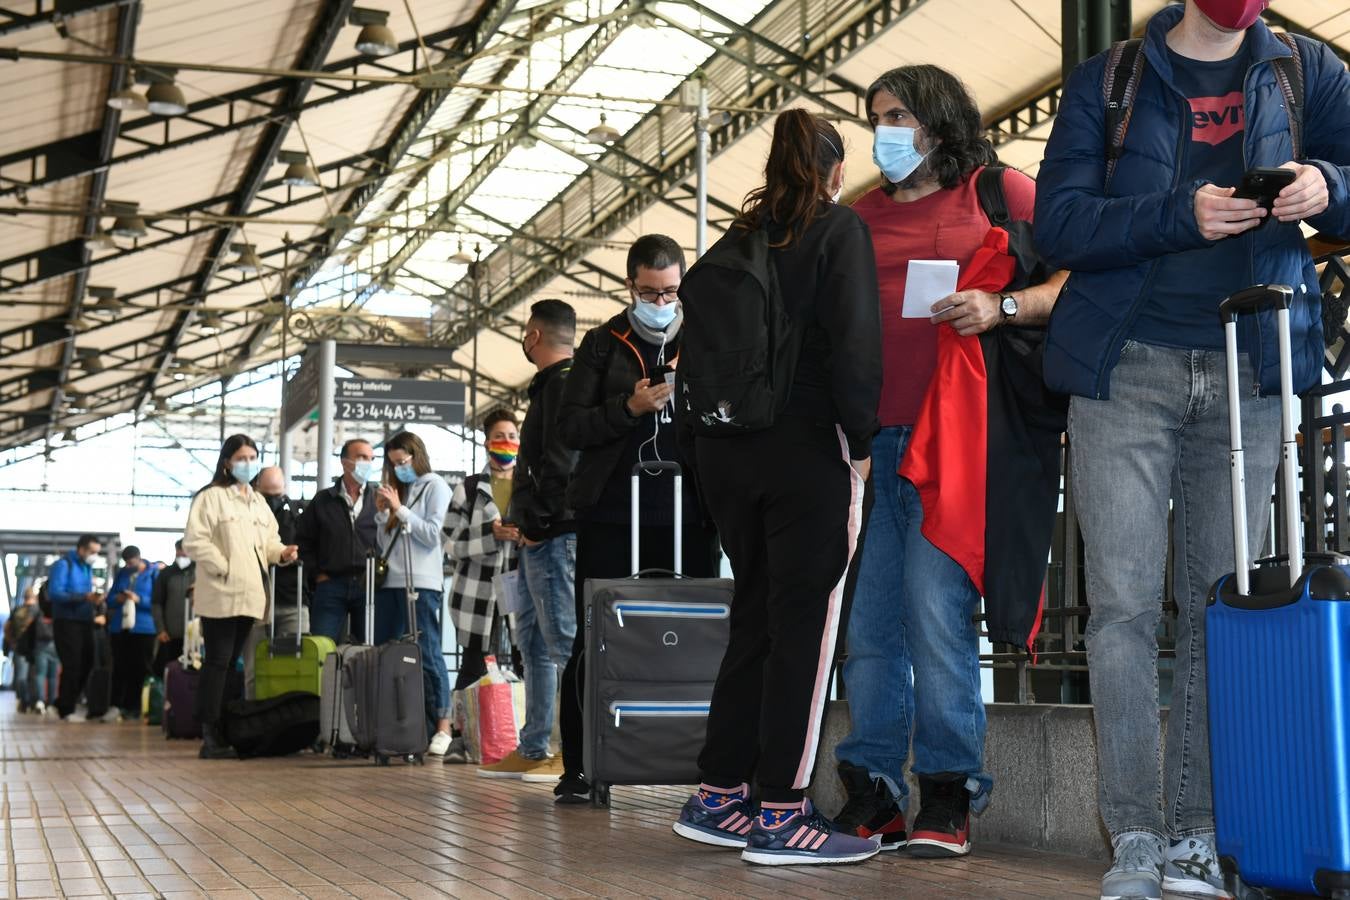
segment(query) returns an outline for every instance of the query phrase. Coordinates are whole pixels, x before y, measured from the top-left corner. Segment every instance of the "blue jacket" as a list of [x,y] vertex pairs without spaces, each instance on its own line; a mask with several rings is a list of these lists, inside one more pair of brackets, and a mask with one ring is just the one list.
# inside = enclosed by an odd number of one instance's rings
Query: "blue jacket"
[[92,622],[94,615],[94,605],[85,598],[93,589],[92,567],[82,561],[76,551],[72,550],[53,564],[48,574],[48,594],[52,604],[53,619],[79,620]]
[[[1148,294],[1149,283],[1160,259],[1167,254],[1212,246],[1198,231],[1192,198],[1204,180],[1182,182],[1184,148],[1189,136],[1189,106],[1174,84],[1164,36],[1180,21],[1184,9],[1173,5],[1153,16],[1143,42],[1147,64],[1139,81],[1128,133],[1108,191],[1104,192],[1105,155],[1103,85],[1107,54],[1101,54],[1078,66],[1069,79],[1037,179],[1035,230],[1038,249],[1052,264],[1072,271],[1051,318],[1045,358],[1045,380],[1053,389],[1091,398],[1108,399],[1110,374]],[[1331,204],[1323,214],[1306,221],[1320,231],[1350,236],[1350,74],[1327,46],[1299,37],[1305,75],[1304,152],[1326,177]],[[1236,238],[1250,249],[1250,282],[1291,284],[1295,293],[1292,313],[1295,391],[1304,390],[1319,380],[1323,354],[1318,277],[1297,223],[1271,221]],[[1270,59],[1292,53],[1258,20],[1248,35],[1253,60],[1245,79],[1244,157],[1248,166],[1280,167],[1292,158],[1292,137],[1282,95]],[[1278,353],[1273,312],[1239,320],[1240,347],[1251,356],[1263,394],[1279,393]]]
[[157,633],[154,621],[154,614],[152,600],[154,583],[159,572],[154,565],[147,563],[144,570],[138,574],[135,580],[134,588],[131,587],[133,572],[125,566],[117,573],[107,595],[107,627],[110,634],[119,634],[122,630],[122,602],[118,595],[132,588],[138,597],[135,623],[130,633],[135,634],[152,635]]

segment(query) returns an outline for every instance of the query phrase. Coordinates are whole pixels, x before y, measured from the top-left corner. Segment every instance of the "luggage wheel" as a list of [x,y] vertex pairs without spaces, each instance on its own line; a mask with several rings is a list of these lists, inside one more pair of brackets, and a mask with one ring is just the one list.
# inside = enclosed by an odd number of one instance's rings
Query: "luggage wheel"
[[405,761],[409,764],[424,765],[424,759],[422,754],[410,754],[405,757]]
[[388,766],[390,762],[389,757],[379,754],[375,754],[374,759],[376,766]]
[[592,806],[595,808],[608,808],[610,805],[610,786],[607,784],[594,784],[592,787]]

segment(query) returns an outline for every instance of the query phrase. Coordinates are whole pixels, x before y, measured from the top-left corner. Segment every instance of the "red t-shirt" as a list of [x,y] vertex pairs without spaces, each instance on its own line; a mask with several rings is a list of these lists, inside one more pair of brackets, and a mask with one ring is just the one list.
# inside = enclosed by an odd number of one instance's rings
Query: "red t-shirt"
[[[914,424],[936,364],[937,328],[926,318],[902,318],[902,310],[908,264],[911,259],[953,259],[964,271],[991,227],[978,201],[975,173],[964,183],[951,190],[942,189],[912,202],[896,203],[879,188],[864,195],[852,207],[870,228],[877,264],[881,314],[883,379],[879,416],[882,427]],[[1034,202],[1034,180],[1010,167],[1004,173],[1004,188],[1012,219],[1032,221]]]

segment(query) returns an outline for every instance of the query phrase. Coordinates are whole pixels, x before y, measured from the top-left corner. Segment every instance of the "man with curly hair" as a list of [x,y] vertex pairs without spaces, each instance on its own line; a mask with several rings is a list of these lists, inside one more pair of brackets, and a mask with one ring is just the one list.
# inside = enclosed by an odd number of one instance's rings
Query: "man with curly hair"
[[[959,291],[933,303],[931,317],[903,318],[902,309],[910,260],[954,259],[964,271],[992,226],[977,196],[977,174],[998,161],[971,95],[957,78],[937,66],[904,66],[881,75],[867,91],[866,102],[882,184],[853,204],[872,235],[880,289],[883,377],[879,416],[881,429],[873,445],[875,499],[869,515],[847,638],[847,657],[843,670],[853,729],[836,751],[848,801],[835,822],[863,836],[879,836],[883,850],[907,847],[914,857],[953,857],[970,853],[969,814],[986,806],[993,780],[983,767],[985,724],[974,615],[979,609],[980,593],[962,567],[922,535],[923,510],[915,485],[897,475],[937,362],[938,326],[947,325],[963,335],[976,335],[1005,323],[1036,324],[1047,320],[1062,276],[1016,292]],[[1014,169],[1005,169],[1001,180],[1012,220],[1031,221],[1034,202],[1034,181]],[[912,738],[921,802],[912,833],[906,833],[904,768]]]

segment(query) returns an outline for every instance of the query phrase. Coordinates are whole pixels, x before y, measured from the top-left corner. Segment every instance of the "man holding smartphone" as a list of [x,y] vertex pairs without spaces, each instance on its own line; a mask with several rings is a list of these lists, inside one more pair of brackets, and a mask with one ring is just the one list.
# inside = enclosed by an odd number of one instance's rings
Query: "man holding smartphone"
[[[1035,236],[1046,260],[1073,272],[1051,318],[1045,363],[1047,384],[1072,395],[1069,422],[1071,461],[1085,546],[1089,618],[1086,636],[1097,732],[1101,812],[1114,842],[1114,865],[1103,879],[1102,896],[1227,895],[1215,852],[1208,743],[1204,611],[1210,585],[1235,566],[1230,523],[1227,382],[1219,301],[1255,283],[1293,286],[1294,387],[1301,391],[1318,381],[1323,357],[1318,282],[1299,223],[1337,234],[1350,234],[1350,74],[1327,46],[1310,39],[1281,40],[1258,19],[1265,0],[1189,0],[1157,13],[1148,25],[1135,75],[1117,62],[1122,48],[1083,63],[1069,78],[1038,180]],[[1264,534],[1278,453],[1279,379],[1273,312],[1240,322],[1242,409],[1251,534]],[[1168,537],[1169,504],[1173,515],[1174,585],[1178,613],[1174,686],[1161,774],[1156,641]],[[1105,108],[1113,80],[1130,77],[1136,88],[1128,111],[1113,123]],[[1248,171],[1257,167],[1289,171],[1268,210],[1252,195],[1274,187],[1275,174]]]
[[[675,461],[686,468],[682,503],[684,573],[694,577],[716,577],[720,561],[716,533],[700,513],[694,482],[676,443],[672,404],[674,369],[678,364],[682,315],[677,293],[685,268],[684,252],[677,242],[663,234],[642,235],[630,248],[627,259],[628,308],[583,336],[563,396],[558,423],[561,440],[580,453],[567,493],[568,507],[575,511],[578,523],[575,598],[578,622],[584,621],[584,586],[587,579],[623,577],[640,568],[673,568],[674,494],[669,471],[641,478],[640,566],[630,559],[631,479],[633,467],[640,462]],[[582,770],[583,732],[579,695],[583,678],[584,629],[578,629],[570,660],[563,674],[560,722],[564,771],[555,790],[559,803],[589,803],[591,788]]]
[[336,483],[319,491],[304,509],[295,527],[295,539],[306,573],[313,573],[314,583],[310,614],[310,633],[339,641],[345,632],[356,642],[365,641],[365,574],[366,560],[376,546],[376,496],[380,471],[375,463],[372,443],[355,437],[346,441],[340,451],[341,476]]

